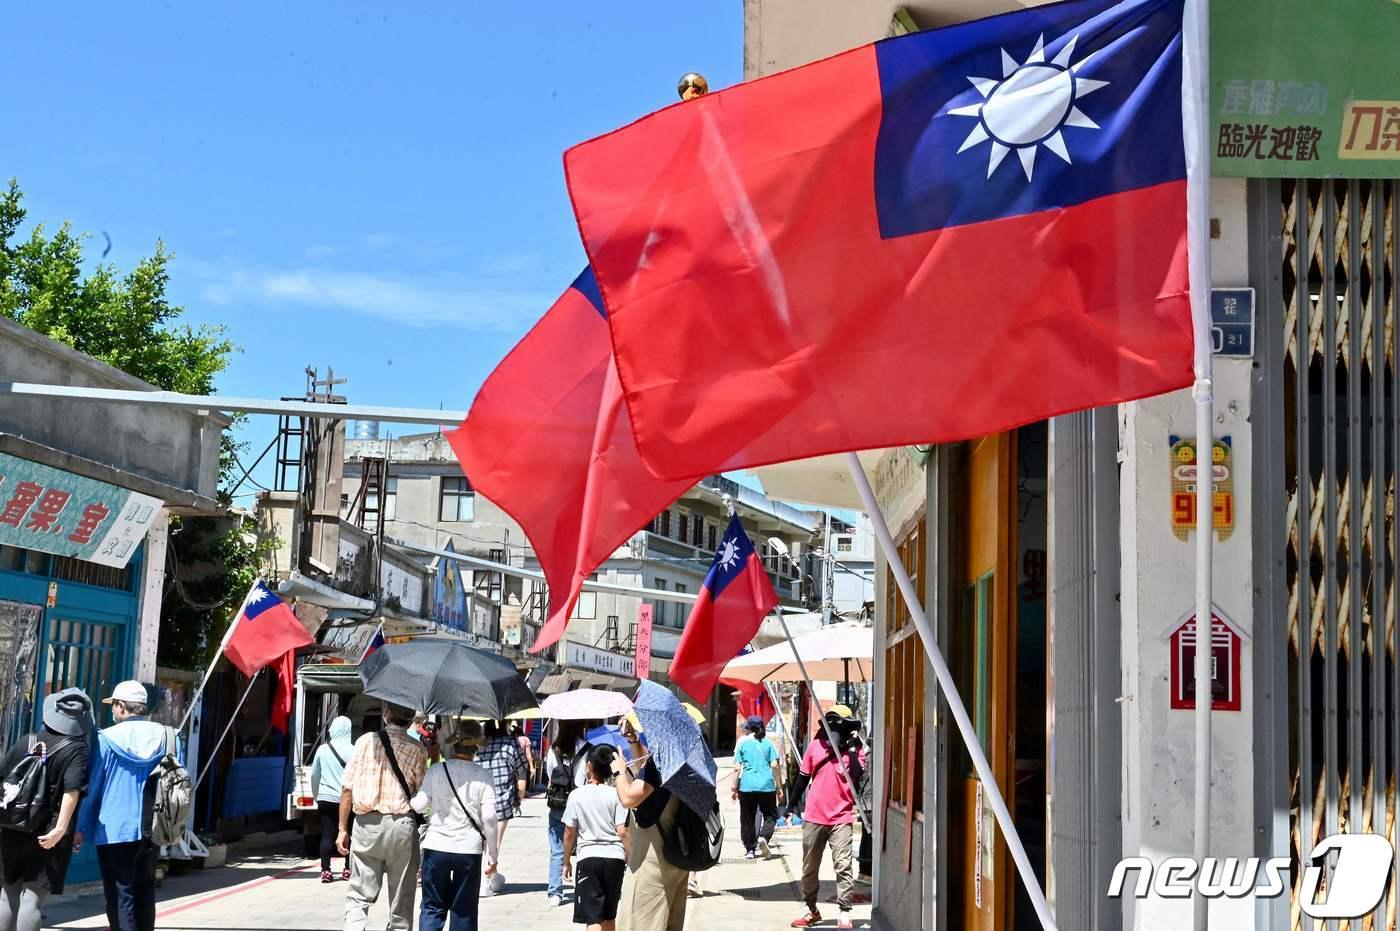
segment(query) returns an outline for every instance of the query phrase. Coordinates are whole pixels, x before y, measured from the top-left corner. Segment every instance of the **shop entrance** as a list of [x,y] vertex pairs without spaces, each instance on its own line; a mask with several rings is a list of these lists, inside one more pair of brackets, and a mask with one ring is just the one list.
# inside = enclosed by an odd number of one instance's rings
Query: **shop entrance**
[[[950,582],[954,601],[949,659],[980,742],[1034,864],[1042,877],[1045,834],[1045,714],[1046,692],[1045,612],[1046,580],[1046,427],[1044,423],[965,444],[953,457]],[[1037,926],[982,784],[960,739],[953,737],[953,766],[948,769],[949,839],[953,860],[949,874],[950,912],[961,928],[986,930]]]

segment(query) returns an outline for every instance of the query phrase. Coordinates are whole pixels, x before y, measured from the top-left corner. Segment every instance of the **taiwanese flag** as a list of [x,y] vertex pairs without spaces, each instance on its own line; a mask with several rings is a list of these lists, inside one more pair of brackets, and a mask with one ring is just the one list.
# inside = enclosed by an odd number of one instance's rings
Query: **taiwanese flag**
[[233,623],[233,632],[225,647],[226,656],[246,676],[250,677],[288,652],[315,642],[299,619],[262,581],[257,581],[253,586]]
[[643,465],[632,436],[613,362],[610,335],[592,271],[586,269],[484,382],[462,426],[446,435],[474,488],[508,513],[525,530],[546,577],[551,599],[550,615],[531,650],[539,652],[561,638],[583,581],[635,533],[695,482],[658,480]]
[[360,658],[359,663],[363,664],[368,657],[374,652],[385,645],[386,641],[383,631],[383,625],[380,624],[366,646]]
[[619,375],[640,455],[660,477],[692,475],[735,466],[737,453],[749,466],[843,451],[958,440],[993,433],[1059,414],[1168,392],[1191,384],[1193,342],[1189,299],[1185,125],[1200,132],[1201,116],[1183,89],[1183,0],[1073,0],[883,41],[666,108],[566,153],[566,172],[577,219],[608,315]]
[[774,710],[765,684],[720,678],[719,683],[733,689],[739,694],[738,707],[738,716],[745,719],[755,716],[759,717],[766,722],[772,717]]
[[697,702],[706,702],[726,664],[743,651],[756,634],[763,619],[779,601],[765,570],[737,516],[732,516],[711,567],[687,621],[669,669],[669,677]]

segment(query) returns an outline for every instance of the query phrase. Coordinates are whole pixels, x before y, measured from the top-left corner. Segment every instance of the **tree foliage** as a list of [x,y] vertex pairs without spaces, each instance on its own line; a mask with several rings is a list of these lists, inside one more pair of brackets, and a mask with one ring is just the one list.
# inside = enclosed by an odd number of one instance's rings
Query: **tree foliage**
[[[66,221],[50,235],[42,224],[33,224],[26,237],[22,232],[27,216],[19,183],[13,179],[0,197],[0,315],[166,390],[196,394],[213,394],[215,377],[226,368],[236,348],[221,327],[180,323],[184,308],[170,302],[167,293],[172,256],[158,240],[152,253],[125,273],[109,262],[84,266],[84,235],[75,233]],[[256,575],[259,546],[253,541],[251,522],[235,515],[225,518],[172,518],[158,662],[188,668],[204,663]],[[220,500],[230,505],[237,447],[226,431],[220,461]]]

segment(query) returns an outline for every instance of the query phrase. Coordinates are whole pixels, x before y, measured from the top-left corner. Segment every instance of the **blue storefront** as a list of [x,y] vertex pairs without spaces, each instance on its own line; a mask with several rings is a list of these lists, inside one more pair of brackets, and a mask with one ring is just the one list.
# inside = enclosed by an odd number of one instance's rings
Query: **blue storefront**
[[[145,546],[141,545],[126,567],[118,568],[13,546],[0,545],[0,655],[5,662],[0,674],[0,720],[5,728],[0,739],[5,745],[39,724],[42,696],[67,687],[82,687],[96,702],[108,694],[115,683],[132,676],[140,613],[140,584]],[[90,848],[75,856],[69,874],[70,883],[98,879],[94,854]]]

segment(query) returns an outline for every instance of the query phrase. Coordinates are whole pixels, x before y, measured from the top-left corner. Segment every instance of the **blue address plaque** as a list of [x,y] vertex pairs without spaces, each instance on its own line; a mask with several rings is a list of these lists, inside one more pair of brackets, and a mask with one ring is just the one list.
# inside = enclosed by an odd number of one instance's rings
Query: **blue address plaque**
[[1213,351],[1216,356],[1249,358],[1253,355],[1255,320],[1255,293],[1253,288],[1218,288],[1211,291],[1211,307]]

